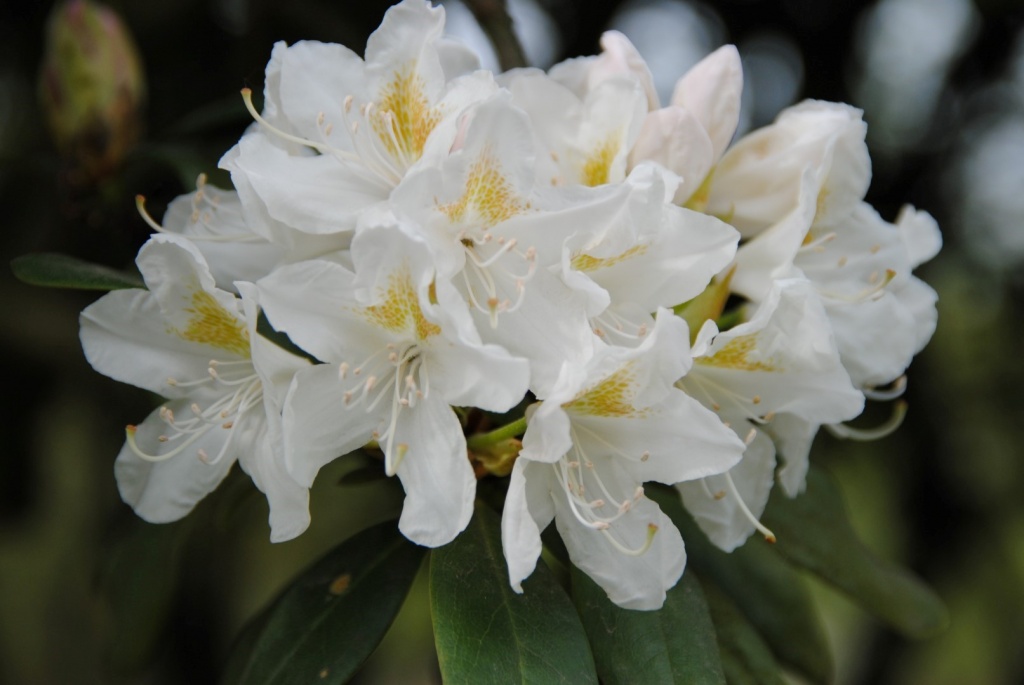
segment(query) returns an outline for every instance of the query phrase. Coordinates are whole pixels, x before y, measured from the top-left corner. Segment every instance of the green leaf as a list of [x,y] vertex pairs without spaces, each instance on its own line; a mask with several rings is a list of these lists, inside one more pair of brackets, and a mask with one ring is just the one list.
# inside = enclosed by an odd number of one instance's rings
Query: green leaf
[[731,685],[784,685],[779,667],[774,658],[770,649],[756,629],[746,618],[725,593],[712,583],[704,583],[705,593],[718,637],[720,653],[727,682]]
[[12,272],[20,280],[31,285],[91,290],[111,290],[146,287],[139,276],[81,260],[70,256],[56,253],[34,253],[15,258],[11,263]]
[[[417,572],[424,550],[403,538],[394,521],[389,521],[363,531],[345,541],[301,574],[269,610],[265,626],[253,643],[251,656],[237,681],[248,685],[331,684],[344,683],[354,674],[381,641],[398,612]],[[245,648],[245,640],[239,640],[239,649]]]
[[652,488],[647,490],[676,524],[683,536],[687,547],[689,565],[706,578],[713,578],[717,586],[726,593],[759,633],[778,659],[793,667],[813,683],[830,683],[834,669],[829,643],[812,598],[801,574],[776,553],[761,536],[752,536],[745,545],[731,553],[723,552],[711,543],[683,507],[674,489]]
[[232,643],[228,656],[219,681],[220,685],[242,685],[244,676],[258,640],[266,626],[270,613],[269,608],[249,620],[243,627]]
[[467,529],[452,542],[432,552],[430,566],[430,599],[438,658],[444,682],[483,685],[491,683],[597,683],[597,677],[586,635],[570,599],[557,583],[542,561],[524,584],[524,592],[521,596],[512,591],[502,550],[498,515],[479,502]]
[[607,685],[638,683],[673,683],[681,685],[725,684],[725,678],[719,658],[715,631],[701,587],[689,569],[677,585],[668,591],[665,605],[659,611],[637,611],[620,608],[608,599],[606,593],[583,572],[573,566],[572,579],[573,597],[590,639],[601,681]]
[[857,537],[845,513],[840,494],[831,479],[820,469],[812,468],[808,475],[806,493],[794,499],[788,499],[776,488],[772,495],[762,520],[774,531],[778,539],[775,548],[789,561],[814,573],[848,594],[865,608],[908,636],[919,638],[928,637],[943,629],[948,622],[948,615],[942,602],[934,592],[908,571],[890,562],[877,558]]
[[133,519],[128,529],[117,541],[109,552],[100,577],[101,594],[109,605],[113,619],[107,658],[109,666],[115,673],[134,673],[151,661],[164,631],[178,586],[178,568],[181,549],[189,528],[188,520],[156,525]]

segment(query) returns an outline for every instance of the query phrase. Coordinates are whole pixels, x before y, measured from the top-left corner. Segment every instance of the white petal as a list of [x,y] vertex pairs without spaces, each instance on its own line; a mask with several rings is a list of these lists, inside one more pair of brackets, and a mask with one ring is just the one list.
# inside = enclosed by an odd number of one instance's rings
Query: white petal
[[346,360],[357,365],[389,342],[379,328],[358,314],[361,306],[354,298],[354,273],[337,264],[323,260],[312,260],[279,268],[258,283],[260,302],[269,320],[276,330],[286,332],[295,343],[318,359],[340,363]]
[[80,314],[80,339],[87,360],[99,373],[167,397],[179,397],[188,393],[187,389],[168,385],[168,377],[183,381],[195,380],[206,377],[210,358],[209,349],[167,332],[167,324],[156,300],[150,292],[138,290],[121,290],[108,293]]
[[310,524],[309,501],[309,488],[300,484],[287,473],[284,465],[282,436],[279,431],[268,431],[257,443],[253,451],[240,454],[240,465],[250,476],[258,488],[266,495],[270,509],[269,518],[272,542],[282,542],[295,538],[306,530]]
[[525,395],[529,379],[529,364],[525,359],[513,357],[504,349],[496,345],[458,345],[446,340],[439,340],[430,347],[429,360],[431,379],[448,403],[455,406],[473,406],[487,411],[506,412],[518,403]]
[[[198,450],[202,449],[212,458],[220,452],[230,433],[215,426],[178,454],[155,463],[141,459],[125,444],[115,462],[115,476],[122,499],[131,506],[140,517],[152,523],[164,523],[176,520],[188,514],[196,503],[217,487],[235,462],[234,451],[212,464],[204,463],[198,456]],[[160,415],[160,410],[155,410],[136,428],[135,439],[140,449],[155,456],[164,455],[179,447],[186,438],[162,442],[157,437],[171,431]],[[165,405],[179,417],[189,416],[191,400],[183,399]]]
[[[709,476],[703,483],[697,482],[682,483],[676,486],[682,495],[684,504],[701,528],[714,544],[725,551],[730,552],[744,543],[756,529],[752,521],[746,516],[723,476]],[[754,517],[760,517],[767,502],[774,479],[775,449],[770,439],[758,430],[753,441],[748,447],[741,462],[728,471],[740,496]]]
[[683,203],[698,190],[713,165],[714,157],[712,142],[702,124],[687,109],[671,106],[648,113],[635,144],[630,154],[630,166],[635,166],[644,160],[656,162],[678,174],[683,179],[675,194],[676,203]]
[[411,67],[419,78],[425,95],[430,102],[436,102],[444,83],[445,75],[436,49],[444,26],[445,14],[443,7],[434,7],[422,0],[405,0],[387,10],[381,25],[368,38],[365,55],[368,75],[376,81],[375,86],[382,89],[400,72]]
[[273,219],[302,232],[313,234],[332,234],[354,229],[357,213],[387,199],[390,187],[360,167],[349,168],[331,154],[312,156],[291,155],[271,142],[264,132],[246,134],[239,142],[237,157],[222,160],[221,166],[231,172],[236,187],[243,183],[251,187]]
[[445,77],[449,81],[461,76],[469,74],[481,68],[479,56],[469,47],[456,40],[444,38],[437,41],[436,47]]
[[708,135],[712,143],[712,163],[721,158],[734,134],[739,120],[740,100],[743,88],[742,67],[738,50],[732,45],[725,45],[704,58],[677,82],[670,105],[681,107],[692,113]]
[[623,467],[639,481],[654,481],[671,484],[724,472],[739,461],[744,451],[744,444],[718,417],[681,391],[675,390],[657,404],[648,408],[638,416],[626,418],[574,417],[573,423],[578,443],[589,456],[603,455],[624,458]]
[[935,257],[941,249],[942,243],[942,237],[937,223],[931,215],[923,211],[915,210],[911,205],[905,205],[901,210],[897,218],[896,223],[907,252],[911,268],[915,268],[919,265]]
[[518,459],[513,468],[505,501],[501,523],[503,552],[508,568],[510,583],[514,591],[522,593],[522,581],[532,574],[542,550],[540,533],[549,525],[555,514],[554,504],[551,499],[549,479],[553,477],[553,471],[549,465],[532,462],[526,459]]
[[368,414],[362,407],[346,408],[344,401],[345,386],[339,381],[338,366],[322,364],[297,372],[283,408],[283,427],[286,469],[301,486],[310,487],[319,469],[336,458],[368,442],[383,419],[383,410]]
[[427,547],[437,547],[448,543],[466,527],[472,515],[476,481],[467,454],[465,439],[460,422],[447,403],[432,394],[412,408],[402,410],[399,416],[394,440],[396,446],[405,445],[406,453],[398,463],[397,473],[406,491],[406,497],[399,523],[400,531],[412,541]]
[[780,414],[762,428],[772,438],[783,463],[777,474],[777,479],[787,497],[795,497],[804,491],[809,463],[810,448],[820,425],[791,414]]
[[[365,96],[366,88],[363,63],[359,56],[346,47],[338,44],[313,41],[300,41],[288,47],[281,56],[280,83],[281,109],[290,124],[300,137],[317,142],[324,142],[323,125],[318,125],[318,119],[322,113],[326,120],[341,130],[346,124],[342,117],[346,97],[350,95],[361,100]],[[346,141],[345,136],[339,132],[338,141]]]
[[[606,531],[598,531],[581,524],[570,511],[566,496],[555,496],[556,515],[555,521],[573,563],[605,590],[610,600],[625,609],[654,610],[662,606],[667,590],[675,585],[685,568],[686,555],[681,536],[675,526],[653,501],[642,497]],[[601,470],[601,477],[612,492],[632,493],[638,485],[612,462],[594,465]],[[625,554],[615,548],[605,535],[612,535],[625,549],[642,550],[651,536],[652,525],[655,531],[648,550],[636,556]]]
[[519,459],[551,463],[558,460],[572,448],[571,427],[569,418],[558,402],[550,400],[530,408],[527,413],[528,423]]

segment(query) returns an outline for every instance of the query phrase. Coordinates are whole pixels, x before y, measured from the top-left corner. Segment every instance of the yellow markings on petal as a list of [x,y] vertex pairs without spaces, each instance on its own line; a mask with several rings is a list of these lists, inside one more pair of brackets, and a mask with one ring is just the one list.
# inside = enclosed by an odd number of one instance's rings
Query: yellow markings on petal
[[519,197],[510,183],[503,173],[499,163],[490,150],[485,149],[469,171],[463,196],[456,202],[441,205],[439,209],[454,223],[462,223],[469,220],[475,221],[484,229],[492,227],[531,208],[529,202]]
[[388,330],[396,332],[413,331],[419,341],[441,333],[441,328],[424,317],[408,266],[404,265],[389,275],[387,290],[383,293],[382,303],[364,308],[363,313],[369,321]]
[[704,365],[737,370],[774,372],[781,370],[771,359],[760,359],[752,358],[752,353],[757,349],[757,339],[755,335],[746,335],[737,337],[730,341],[713,355],[706,357],[699,357],[694,360],[698,363]]
[[413,63],[394,73],[391,80],[381,89],[377,106],[380,115],[372,117],[372,126],[386,148],[392,155],[404,157],[411,161],[418,159],[422,154],[426,140],[442,118],[442,113],[431,105],[424,91],[424,83]]
[[644,254],[647,250],[648,246],[645,244],[640,244],[632,247],[618,255],[603,258],[581,253],[574,256],[571,261],[571,267],[579,271],[588,272],[595,271],[602,268],[607,268],[627,260],[633,257]]
[[583,391],[572,400],[562,406],[566,409],[593,416],[623,418],[633,418],[645,416],[646,410],[634,407],[633,401],[636,393],[637,378],[632,364],[628,363],[595,385]]
[[251,352],[249,334],[245,322],[236,315],[226,309],[207,291],[198,289],[193,292],[190,305],[184,310],[189,316],[188,326],[183,330],[174,331],[183,339],[223,349],[249,359]]
[[589,154],[582,165],[580,182],[584,185],[593,187],[609,183],[611,172],[611,167],[621,147],[620,137],[613,135],[604,140]]

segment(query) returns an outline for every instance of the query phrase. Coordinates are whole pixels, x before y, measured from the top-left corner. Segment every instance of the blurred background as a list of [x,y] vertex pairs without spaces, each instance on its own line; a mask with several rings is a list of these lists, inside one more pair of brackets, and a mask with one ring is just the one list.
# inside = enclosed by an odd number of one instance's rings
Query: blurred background
[[[868,199],[890,221],[906,201],[935,215],[946,244],[940,256],[917,272],[940,293],[938,333],[909,371],[909,414],[901,431],[877,443],[845,443],[820,435],[813,457],[836,475],[859,533],[881,555],[908,565],[935,587],[948,604],[953,622],[945,633],[929,641],[906,642],[824,585],[814,585],[836,653],[839,684],[995,684],[1024,682],[1024,385],[1024,8],[1014,0],[507,0],[529,62],[544,69],[567,57],[596,53],[601,31],[618,28],[639,47],[666,102],[677,77],[704,55],[725,42],[738,45],[746,77],[740,133],[767,124],[783,108],[804,98],[846,101],[864,109],[875,172]],[[38,289],[20,283],[0,268],[0,363],[6,398],[0,438],[0,683],[214,683],[238,631],[297,571],[347,535],[399,510],[401,495],[393,483],[338,483],[358,463],[341,460],[320,476],[313,494],[313,526],[295,542],[269,544],[265,505],[241,477],[230,482],[182,523],[160,527],[142,525],[117,496],[111,468],[127,423],[139,420],[155,405],[152,397],[97,375],[85,363],[77,339],[77,314],[96,294]],[[237,91],[243,86],[262,89],[264,67],[274,41],[310,39],[343,43],[360,52],[389,2],[340,3],[327,0],[184,0],[144,3],[111,0],[112,14],[52,30],[59,61],[43,63],[50,2],[0,4],[0,255],[4,264],[25,252],[56,251],[126,269],[150,232],[134,210],[134,195],[144,193],[157,217],[172,197],[192,189],[200,171],[226,187],[216,162],[250,122]],[[359,683],[438,682],[422,577],[388,637],[359,678]],[[466,4],[446,1],[450,33],[472,44],[495,69],[495,54]],[[108,83],[83,104],[69,94],[77,51],[95,56]],[[100,116],[81,121],[91,102]],[[63,113],[48,120],[43,106]]]

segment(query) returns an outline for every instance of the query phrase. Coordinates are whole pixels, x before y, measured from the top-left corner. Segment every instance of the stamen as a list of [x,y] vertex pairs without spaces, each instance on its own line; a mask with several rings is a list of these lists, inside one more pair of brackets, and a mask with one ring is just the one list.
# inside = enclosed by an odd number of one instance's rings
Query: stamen
[[879,401],[889,401],[897,399],[904,394],[907,386],[907,377],[904,375],[894,380],[888,389],[880,389],[872,387],[863,388],[862,391],[867,399]]
[[864,429],[854,428],[844,424],[837,424],[825,425],[830,433],[840,438],[861,441],[870,441],[884,438],[897,430],[904,420],[908,406],[905,401],[901,400],[894,404],[892,415],[884,424],[872,429]]
[[658,526],[653,523],[649,523],[647,529],[647,535],[644,544],[638,549],[634,549],[626,547],[617,541],[611,533],[606,529],[601,529],[605,536],[618,551],[623,554],[636,557],[643,555],[652,545],[655,536],[658,531]]
[[332,154],[350,161],[361,162],[359,156],[344,150],[340,150],[331,146],[306,139],[287,133],[276,127],[261,116],[256,110],[252,102],[252,93],[250,88],[242,88],[241,93],[245,105],[253,119],[273,133],[281,138],[316,150],[323,153]]
[[145,207],[145,198],[141,193],[136,196],[136,207],[138,212],[145,222],[155,231],[161,233],[170,233],[164,227],[154,220]]
[[727,485],[731,493],[736,500],[740,509],[745,516],[765,538],[770,543],[775,543],[777,539],[774,533],[760,522],[752,513],[747,506],[731,478],[730,474],[727,470],[723,475],[726,479]]

